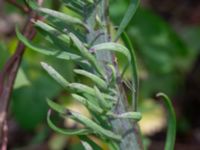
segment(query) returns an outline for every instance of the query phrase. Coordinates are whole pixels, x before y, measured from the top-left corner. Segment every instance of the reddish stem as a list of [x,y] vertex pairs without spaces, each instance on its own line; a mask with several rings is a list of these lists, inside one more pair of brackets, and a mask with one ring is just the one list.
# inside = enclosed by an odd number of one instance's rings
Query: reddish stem
[[[0,141],[2,141],[1,150],[6,150],[7,148],[8,135],[7,117],[10,98],[12,91],[17,72],[21,63],[22,58],[26,47],[25,46],[22,42],[18,42],[18,44],[15,52],[14,55],[9,58],[5,65],[3,69],[0,73]],[[25,25],[22,32],[25,37],[30,40],[32,40],[34,37],[36,33],[31,20],[34,19],[38,19],[38,18],[37,14],[33,11],[27,11],[29,12],[29,16]],[[6,0],[11,3],[25,12],[27,12],[26,8],[21,6],[22,5],[17,4],[15,0]],[[39,4],[41,4],[41,0],[40,1],[38,0]]]

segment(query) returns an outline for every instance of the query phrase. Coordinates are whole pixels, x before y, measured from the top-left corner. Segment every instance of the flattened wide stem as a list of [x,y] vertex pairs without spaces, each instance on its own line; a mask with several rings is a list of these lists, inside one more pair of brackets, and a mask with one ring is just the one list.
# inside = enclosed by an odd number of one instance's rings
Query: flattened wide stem
[[[105,42],[109,42],[110,40],[108,21],[109,21],[108,16],[108,0],[98,0],[94,5],[85,9],[85,21],[88,26],[89,26],[90,30],[87,36],[87,40],[89,44],[90,43],[97,37],[98,37],[93,44],[99,44]],[[116,119],[111,121],[111,124],[114,132],[121,135],[123,138],[119,146],[121,150],[142,150],[143,148],[142,144],[142,140],[139,129],[137,123],[127,119]],[[127,104],[127,100],[126,95],[122,86],[120,82],[119,81],[118,88],[119,93],[118,98],[118,102],[116,106],[113,110],[114,113],[118,114],[123,113],[128,111]],[[116,68],[117,69],[118,67],[115,61],[115,57],[108,51],[101,51],[96,54],[98,60],[103,67],[107,75],[107,77],[110,77],[110,73],[111,74],[104,64],[108,63],[113,64]],[[101,24],[105,27],[100,29],[95,29],[96,23],[95,21],[97,16],[101,19]]]

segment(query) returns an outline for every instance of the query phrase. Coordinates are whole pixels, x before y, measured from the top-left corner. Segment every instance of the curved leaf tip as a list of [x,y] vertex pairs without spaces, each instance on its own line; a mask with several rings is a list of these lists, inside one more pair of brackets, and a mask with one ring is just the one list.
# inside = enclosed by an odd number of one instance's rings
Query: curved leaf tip
[[174,109],[171,101],[168,96],[163,93],[159,93],[155,96],[158,98],[162,98],[164,100],[164,104],[167,110],[168,126],[167,132],[167,136],[165,146],[165,150],[174,150],[175,141],[176,135],[176,117]]

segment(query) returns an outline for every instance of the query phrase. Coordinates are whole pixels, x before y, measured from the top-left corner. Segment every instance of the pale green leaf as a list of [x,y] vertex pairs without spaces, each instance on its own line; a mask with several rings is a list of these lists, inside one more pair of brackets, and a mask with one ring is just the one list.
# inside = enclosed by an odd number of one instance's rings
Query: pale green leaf
[[52,122],[50,117],[51,115],[51,111],[49,111],[47,117],[47,122],[49,126],[50,127],[55,131],[61,134],[68,135],[68,136],[77,135],[86,135],[92,133],[88,130],[90,129],[65,129],[58,127]]
[[92,101],[88,100],[85,98],[77,94],[72,94],[72,97],[76,100],[83,104],[84,106],[85,104],[85,108],[86,107],[93,112],[95,112],[99,114],[102,114],[103,112],[102,108],[101,108]]
[[85,141],[81,141],[82,144],[85,149],[86,150],[94,150],[89,143]]
[[134,119],[132,120],[137,121],[141,120],[142,116],[140,112],[125,112],[127,113],[118,114],[108,113],[109,116],[114,118],[123,119]]
[[91,148],[95,150],[102,150],[102,148],[96,143],[91,139],[84,135],[83,136],[79,136],[82,142],[85,142],[90,145]]
[[79,50],[83,57],[87,59],[95,68],[100,75],[105,78],[105,74],[104,71],[97,61],[95,57],[87,50],[89,49],[86,49],[84,45],[73,33],[69,33],[69,35],[73,42]]
[[106,82],[102,79],[96,75],[87,71],[78,69],[76,69],[73,71],[77,74],[79,74],[91,79],[91,80],[101,88],[106,89],[108,88]]
[[92,47],[91,50],[92,51],[96,52],[99,51],[111,51],[118,52],[122,54],[127,58],[130,63],[131,60],[130,53],[128,49],[122,45],[117,43],[112,42],[108,42],[106,43],[98,44]]
[[68,60],[80,60],[80,56],[79,56],[75,54],[70,53],[63,51],[53,50],[49,50],[52,48],[43,48],[39,46],[34,44],[27,39],[24,35],[22,35],[18,29],[19,28],[16,28],[16,32],[18,39],[22,42],[28,47],[32,50],[39,52],[45,55],[51,56],[55,56],[56,58]]
[[[47,100],[48,103],[51,108],[56,111],[67,117],[69,117],[74,120],[78,121],[78,122],[83,124],[84,125],[86,129],[90,129],[90,131],[105,138],[116,140],[117,140],[117,141],[121,139],[121,136],[117,135],[111,131],[104,128],[99,125],[92,120],[88,118],[83,115],[76,112],[74,112],[63,107],[64,106],[59,105],[54,102],[50,100]],[[50,118],[50,115],[49,116]]]
[[40,12],[44,13],[48,15],[56,18],[63,21],[67,24],[73,25],[77,25],[76,24],[81,26],[87,29],[87,27],[84,22],[79,19],[63,13],[61,12],[60,12],[46,8],[38,8],[37,10]]

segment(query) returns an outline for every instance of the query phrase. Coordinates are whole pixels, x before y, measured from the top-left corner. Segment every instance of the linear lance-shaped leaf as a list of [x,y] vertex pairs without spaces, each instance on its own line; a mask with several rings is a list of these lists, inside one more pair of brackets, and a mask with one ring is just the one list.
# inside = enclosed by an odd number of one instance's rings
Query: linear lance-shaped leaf
[[72,94],[72,97],[77,100],[84,105],[86,106],[84,107],[86,107],[93,112],[95,112],[99,114],[102,114],[103,113],[103,109],[101,108],[99,107],[101,106],[99,106],[94,103],[91,103],[94,101],[90,101],[83,97],[77,94]]
[[164,104],[167,110],[167,117],[168,122],[167,125],[168,123],[167,136],[165,146],[165,150],[172,150],[174,149],[176,134],[176,117],[175,112],[173,108],[173,106],[171,102],[171,101],[168,96],[163,93],[159,93],[156,95],[158,98],[162,98],[164,100]]
[[83,115],[78,113],[65,108],[65,107],[62,106],[50,100],[49,99],[48,103],[51,108],[56,111],[67,117],[69,117],[74,120],[77,121],[85,126],[86,129],[90,129],[92,132],[105,138],[111,139],[119,141],[121,138],[121,136],[116,134],[111,131],[104,128],[99,125],[92,120],[88,118]]
[[135,13],[139,5],[139,0],[131,0],[131,1],[127,10],[124,17],[123,16],[122,22],[121,22],[119,27],[114,41],[117,41],[121,35],[125,30],[127,26],[131,20]]
[[59,83],[62,87],[67,88],[68,88],[69,82],[65,79],[64,78],[64,77],[59,74],[54,68],[47,64],[43,62],[41,62],[42,67],[46,70],[51,77]]
[[136,57],[135,52],[132,44],[128,36],[124,31],[121,36],[124,43],[127,47],[130,53],[131,58],[131,62],[130,66],[131,64],[132,78],[132,102],[133,110],[136,111],[137,111],[137,104],[138,94],[139,86],[138,71],[137,73],[138,68],[137,70]]
[[99,51],[111,51],[118,52],[124,55],[128,60],[130,63],[131,59],[130,54],[128,49],[124,46],[120,44],[112,42],[108,42],[106,43],[98,44],[92,47],[91,50],[92,51],[96,52]]
[[26,46],[30,48],[30,49],[43,54],[46,55],[51,56],[55,56],[56,58],[68,60],[80,60],[81,58],[81,57],[75,54],[70,53],[65,51],[52,50],[48,50],[51,48],[44,48],[34,44],[27,39],[26,37],[21,34],[18,28],[16,28],[16,34],[19,40],[25,44]]
[[65,22],[66,22],[66,24],[74,25],[76,24],[81,26],[88,30],[88,29],[84,22],[79,19],[75,17],[73,17],[69,15],[65,14],[61,12],[56,11],[46,8],[38,8],[37,11],[44,13],[48,15],[56,18]]
[[69,33],[69,35],[71,38],[73,42],[77,47],[82,55],[84,57],[94,66],[96,70],[101,76],[105,78],[105,74],[103,69],[102,69],[100,65],[97,61],[95,57],[86,49],[84,45],[73,33]]
[[75,135],[86,135],[91,134],[91,131],[88,129],[64,129],[56,126],[52,121],[50,115],[51,117],[51,110],[50,110],[47,115],[47,122],[50,127],[55,131],[61,134],[68,135],[68,136]]
[[134,119],[132,120],[137,121],[141,120],[142,116],[140,112],[125,112],[127,113],[118,114],[108,113],[109,116],[114,118],[123,119]]
[[[42,67],[46,70],[48,74],[64,88],[73,91],[71,92],[85,93],[91,95],[95,97],[96,95],[96,93],[94,89],[86,85],[79,83],[70,83],[62,76],[51,66],[46,63],[42,62],[41,63]],[[109,99],[114,101],[116,100],[115,97],[109,95],[105,93],[102,93],[102,95],[105,99]]]
[[87,71],[79,69],[74,69],[74,72],[77,74],[79,74],[91,79],[92,81],[100,87],[104,89],[107,89],[107,85],[105,81],[96,75]]
[[108,42],[106,43],[98,44],[92,47],[91,50],[92,51],[96,52],[99,51],[111,51],[118,52],[122,54],[126,57],[127,60],[128,58],[128,63],[125,64],[122,70],[122,76],[126,70],[131,62],[131,57],[128,49],[124,46],[120,44],[112,42]]
[[[90,145],[92,149],[92,150],[103,150],[100,146],[93,141],[93,140],[86,136],[79,136],[83,145],[86,145],[84,146],[86,150],[91,150],[91,149],[87,149],[87,145]],[[88,148],[90,148],[89,146]]]
[[70,45],[70,41],[71,43],[70,38],[67,34],[62,33],[58,30],[54,28],[54,27],[48,24],[38,20],[39,21],[34,22],[34,25],[39,28],[52,35],[64,42],[69,45]]

